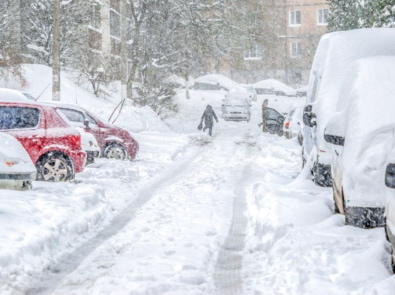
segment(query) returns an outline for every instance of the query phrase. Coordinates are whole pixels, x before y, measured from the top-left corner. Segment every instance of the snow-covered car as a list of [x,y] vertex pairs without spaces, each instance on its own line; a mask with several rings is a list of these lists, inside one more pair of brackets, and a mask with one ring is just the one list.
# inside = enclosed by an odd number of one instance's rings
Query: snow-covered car
[[254,87],[250,85],[246,85],[241,87],[248,91],[249,102],[256,102],[257,100],[257,94],[254,88],[252,88]]
[[387,164],[385,175],[385,183],[387,187],[386,202],[384,215],[385,217],[385,229],[387,240],[391,243],[392,251],[392,260],[393,270],[395,273],[395,189],[395,156],[392,160],[392,163]]
[[77,129],[72,127],[57,113],[55,108],[50,106],[44,105],[29,101],[23,102],[22,101],[4,102],[0,102],[0,131],[13,136],[21,143],[29,155],[37,170],[37,179],[47,181],[65,181],[74,179],[76,173],[83,171],[86,161],[87,154],[82,150],[81,143],[81,136]]
[[335,206],[335,211],[345,215],[345,223],[351,225],[363,228],[370,228],[384,226],[385,188],[383,177],[388,162],[395,161],[395,138],[394,134],[395,126],[395,55],[393,56],[377,56],[360,59],[351,64],[341,87],[336,111],[329,120],[324,133],[325,140],[332,145],[331,153],[332,161],[333,194]]
[[256,83],[252,85],[257,94],[270,94],[274,95],[291,96],[296,96],[296,90],[283,83],[282,82],[275,79],[267,79]]
[[[84,130],[84,128],[77,128],[81,136],[81,144],[83,149],[87,154],[87,160],[86,164],[94,163],[94,158],[100,156],[100,148],[96,139],[92,134]],[[12,89],[0,88],[0,101],[35,101],[35,98],[33,96],[26,92],[14,90]],[[64,120],[72,125],[64,115],[60,113]]]
[[56,107],[56,109],[64,115],[74,127],[78,127],[83,128],[94,135],[99,145],[101,152],[101,156],[114,159],[124,160],[129,159],[131,160],[135,158],[139,149],[139,143],[131,136],[129,132],[121,128],[107,122],[106,122],[93,113],[78,105],[62,103],[60,102],[45,102],[45,103]]
[[[395,30],[382,28],[370,28],[368,29],[362,29],[329,33],[322,36],[315,54],[309,80],[309,84],[303,116],[304,129],[303,140],[303,150],[302,155],[304,164],[309,160],[312,178],[315,183],[322,186],[332,186],[331,171],[331,147],[324,141],[324,131],[329,119],[336,110],[337,103],[341,94],[341,85],[352,62],[358,59],[371,56],[384,55],[395,55]],[[375,88],[379,88],[380,83],[378,83]]]
[[10,135],[0,132],[0,189],[7,189],[26,190],[32,188],[32,183],[36,178],[37,171],[27,152],[17,139]]
[[283,128],[285,117],[280,113],[276,110],[272,108],[264,108],[263,110],[263,114],[262,114],[265,119],[265,122],[262,122],[265,124],[266,128],[267,131],[272,134],[276,134],[280,136],[284,135],[283,134]]
[[296,136],[298,137],[298,141],[301,146],[303,142],[302,125],[302,119],[303,109],[302,105],[297,107],[293,107],[290,111],[285,117],[283,130],[284,132],[284,136],[288,139],[290,139]]
[[228,91],[233,88],[239,85],[238,84],[238,83],[227,77],[223,75],[219,74],[207,74],[209,75],[202,76],[195,79],[194,84],[194,89],[197,90],[224,90]]
[[247,97],[246,98],[246,93],[232,92],[228,92],[225,99],[224,103],[222,105],[222,115],[224,120],[245,121],[249,122],[250,118],[250,104]]
[[86,165],[93,163],[95,158],[100,156],[100,151],[101,151],[98,143],[95,137],[92,133],[85,131],[85,129],[80,127],[75,128],[80,132],[81,138],[81,144],[82,148],[87,154],[87,160]]

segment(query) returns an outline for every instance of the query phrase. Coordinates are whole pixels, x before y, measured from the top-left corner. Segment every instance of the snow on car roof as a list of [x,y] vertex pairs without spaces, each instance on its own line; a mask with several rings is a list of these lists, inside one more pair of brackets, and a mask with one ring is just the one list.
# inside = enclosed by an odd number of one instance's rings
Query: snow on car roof
[[4,88],[0,88],[0,101],[33,101],[31,100],[30,100],[19,91],[12,89]]
[[202,76],[195,79],[195,83],[202,83],[214,85],[218,85],[218,84],[228,89],[238,86],[238,83],[227,77],[223,75],[219,74],[211,74],[203,76]]
[[[321,83],[316,95],[318,98],[314,104],[314,111],[320,114],[319,122],[317,124],[317,134],[321,137],[324,133],[324,129],[331,115],[336,111],[336,107],[340,92],[340,87],[343,81],[346,76],[347,70],[352,62],[358,59],[371,56],[384,55],[395,55],[395,30],[383,28],[370,28],[368,29],[362,29],[347,31],[330,33],[323,36],[316,51],[310,76],[310,82],[316,74],[320,75]],[[313,89],[313,85],[309,85],[307,98],[311,97],[311,93]],[[318,138],[319,142],[324,142],[323,138]]]
[[284,93],[289,94],[291,95],[296,94],[296,90],[289,86],[288,86],[280,81],[279,81],[275,79],[265,79],[267,80],[263,80],[254,84],[253,83],[253,87],[258,89],[260,88],[269,89],[273,88],[275,90],[283,91]]

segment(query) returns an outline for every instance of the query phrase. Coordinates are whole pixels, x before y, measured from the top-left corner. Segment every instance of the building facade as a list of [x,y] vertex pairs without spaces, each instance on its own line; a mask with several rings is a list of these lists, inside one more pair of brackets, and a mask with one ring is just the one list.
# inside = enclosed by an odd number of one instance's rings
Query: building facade
[[325,0],[261,0],[263,5],[262,14],[264,36],[254,44],[245,49],[243,53],[233,55],[223,68],[221,72],[232,77],[234,80],[246,83],[253,83],[263,79],[273,78],[296,87],[308,84],[310,69],[317,46],[321,37],[326,31],[329,8],[329,1]]

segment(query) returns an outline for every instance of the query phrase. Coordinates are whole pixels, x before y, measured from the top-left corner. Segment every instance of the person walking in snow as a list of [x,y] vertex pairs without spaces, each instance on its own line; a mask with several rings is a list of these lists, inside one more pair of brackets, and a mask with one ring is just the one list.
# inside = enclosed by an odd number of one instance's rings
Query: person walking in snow
[[212,136],[212,129],[214,124],[214,120],[212,119],[215,119],[218,124],[218,120],[216,115],[211,105],[207,105],[207,106],[201,118],[201,123],[199,124],[202,124],[203,120],[205,125],[203,129],[204,132],[207,129],[209,129],[209,135]]

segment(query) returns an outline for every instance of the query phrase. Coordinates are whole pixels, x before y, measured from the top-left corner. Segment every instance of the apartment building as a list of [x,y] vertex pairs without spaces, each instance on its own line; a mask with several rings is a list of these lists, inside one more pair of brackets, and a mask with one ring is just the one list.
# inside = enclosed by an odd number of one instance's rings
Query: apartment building
[[263,5],[262,14],[264,36],[253,44],[248,44],[243,53],[235,54],[221,71],[225,74],[230,75],[233,79],[247,83],[252,83],[263,79],[274,78],[293,86],[306,85],[308,82],[310,69],[316,48],[320,38],[326,32],[327,20],[329,9],[329,1],[325,0],[261,0]]

